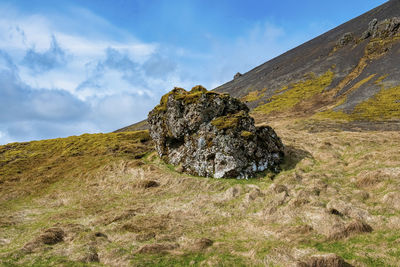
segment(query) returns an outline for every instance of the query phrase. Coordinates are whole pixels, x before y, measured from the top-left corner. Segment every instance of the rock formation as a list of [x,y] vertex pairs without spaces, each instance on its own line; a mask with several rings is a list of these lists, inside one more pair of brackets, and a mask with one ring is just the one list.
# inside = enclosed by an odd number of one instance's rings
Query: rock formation
[[234,79],[236,79],[242,76],[243,75],[239,72],[238,72],[234,75]]
[[395,34],[399,32],[400,28],[400,17],[391,17],[393,18],[386,19],[378,22],[378,20],[377,19],[373,19],[368,25],[368,29],[363,34],[361,38],[362,39],[366,39],[370,37],[375,38],[386,38],[394,36]]
[[254,176],[257,171],[271,170],[277,172],[283,157],[283,143],[270,126],[255,127],[253,118],[248,115],[249,110],[247,106],[238,100],[227,95],[209,91],[201,86],[196,86],[190,92],[177,87],[162,97],[160,104],[149,113],[148,120],[150,127],[150,134],[155,143],[158,154],[166,162],[181,167],[183,171],[195,175],[219,178],[235,177],[240,178],[246,178]]
[[343,47],[347,45],[348,44],[353,42],[355,38],[353,33],[351,32],[347,32],[349,33],[346,33],[340,38],[338,42],[338,46]]

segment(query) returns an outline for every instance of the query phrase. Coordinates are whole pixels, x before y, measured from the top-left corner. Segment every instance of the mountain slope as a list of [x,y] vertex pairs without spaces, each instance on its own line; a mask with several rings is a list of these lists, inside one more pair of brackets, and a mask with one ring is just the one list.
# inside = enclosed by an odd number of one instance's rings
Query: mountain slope
[[[219,92],[225,92],[246,102],[249,107],[254,110],[253,115],[258,118],[258,122],[269,121],[275,117],[310,117],[322,119],[353,121],[375,121],[380,120],[391,121],[400,119],[400,0],[392,0],[295,48],[214,89]],[[143,121],[129,126],[116,131],[142,130],[147,128],[147,123]],[[375,28],[369,25],[376,20]],[[366,36],[367,30],[371,30],[370,36]]]
[[[362,120],[396,119],[400,118],[400,68],[398,68],[400,61],[400,18],[400,1],[392,0],[334,29],[257,67],[214,90],[221,92],[226,92],[234,96],[248,101],[249,106],[259,112],[271,115],[277,114],[290,115],[308,115],[323,111],[334,118],[340,118]],[[369,110],[367,106],[376,106],[375,110]],[[371,32],[368,37],[368,28]]]

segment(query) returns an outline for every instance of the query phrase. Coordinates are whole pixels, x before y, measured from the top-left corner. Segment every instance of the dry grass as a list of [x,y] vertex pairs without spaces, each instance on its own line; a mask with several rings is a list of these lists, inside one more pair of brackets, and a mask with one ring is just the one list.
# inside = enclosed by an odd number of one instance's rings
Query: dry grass
[[[105,149],[105,154],[84,153],[79,156],[60,159],[62,150],[52,152],[52,169],[48,160],[37,161],[35,168],[30,167],[4,178],[0,191],[0,262],[4,265],[73,265],[82,264],[114,266],[185,266],[189,265],[236,266],[262,266],[270,264],[286,266],[300,262],[309,263],[321,254],[333,253],[355,266],[399,266],[400,228],[399,211],[393,208],[397,200],[393,193],[400,189],[400,153],[400,134],[396,132],[356,132],[324,131],[313,133],[303,130],[301,121],[278,120],[270,122],[286,145],[287,155],[282,172],[272,178],[267,172],[252,180],[223,180],[195,177],[177,173],[171,166],[166,165],[152,152],[151,145],[134,138],[123,138],[118,151],[124,151],[125,146],[139,149],[132,155],[141,155],[139,160],[127,153]],[[42,236],[49,229],[60,228],[64,233],[62,241],[52,244],[40,244],[40,249],[28,253],[20,249]],[[11,156],[16,148],[23,162],[33,150],[28,153],[26,144],[16,144],[1,148]],[[95,143],[87,141],[85,151],[90,151],[96,147]],[[340,238],[329,239],[338,230],[345,234]],[[372,232],[365,230],[364,224],[373,226]],[[385,178],[375,181],[377,174]],[[330,206],[338,211],[331,213]],[[337,262],[341,259],[332,256]]]

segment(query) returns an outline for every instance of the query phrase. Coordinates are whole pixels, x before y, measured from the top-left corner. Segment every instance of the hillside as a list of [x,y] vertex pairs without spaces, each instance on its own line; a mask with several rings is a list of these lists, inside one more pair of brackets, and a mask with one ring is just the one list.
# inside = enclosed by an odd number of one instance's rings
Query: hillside
[[[303,44],[253,69],[214,89],[218,92],[225,92],[246,102],[249,107],[253,110],[253,114],[262,114],[268,120],[278,117],[290,117],[334,120],[343,122],[362,121],[400,121],[400,69],[398,68],[400,55],[400,0],[392,0]],[[146,122],[142,121],[119,130],[141,130],[146,128]]]
[[[284,156],[279,174],[268,171],[258,172],[253,179],[214,179],[185,174],[181,166],[175,167],[160,160],[147,128],[147,122],[143,121],[108,134],[88,134],[57,139],[7,144],[0,147],[0,266],[300,266],[400,266],[400,71],[398,67],[400,48],[400,22],[395,17],[400,15],[400,1],[393,0],[330,31],[214,89],[219,92],[227,92],[247,103],[257,127],[271,126],[284,143]],[[233,128],[237,121],[221,115],[218,122]],[[199,135],[194,135],[192,139],[198,144]],[[187,116],[189,120],[196,122],[195,116]]]
[[309,126],[287,120],[272,124],[286,146],[286,156],[283,171],[274,177],[264,172],[254,179],[247,180],[200,178],[179,173],[158,159],[146,132],[86,135],[59,139],[10,144],[0,147],[0,265],[17,266],[161,266],[245,266],[288,266],[297,262],[312,263],[321,262],[321,254],[334,253],[355,266],[398,266],[400,257],[400,200],[397,193],[399,189],[400,159],[398,152],[400,145],[400,132],[340,132],[314,127],[314,133],[308,133]]
[[254,111],[272,116],[295,116],[308,117],[314,115],[319,118],[351,120],[398,120],[400,116],[400,71],[398,67],[400,55],[400,1],[392,0],[342,25],[253,69],[239,77],[215,89],[220,92],[226,92],[247,102]]

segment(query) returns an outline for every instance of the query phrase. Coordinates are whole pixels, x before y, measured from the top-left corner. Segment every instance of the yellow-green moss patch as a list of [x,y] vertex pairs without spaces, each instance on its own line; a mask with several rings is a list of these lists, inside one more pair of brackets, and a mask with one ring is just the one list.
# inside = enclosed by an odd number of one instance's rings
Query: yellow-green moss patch
[[374,96],[366,100],[355,106],[354,111],[348,114],[340,110],[338,111],[329,110],[315,114],[313,117],[316,118],[320,118],[336,120],[344,120],[348,121],[359,120],[383,120],[400,119],[400,86],[389,88],[384,88],[382,85],[382,89]]
[[242,131],[241,134],[242,137],[246,138],[250,138],[254,136],[255,135],[251,132],[247,131]]
[[150,141],[150,136],[148,131],[137,131],[135,132],[112,133],[106,134],[86,134],[79,136],[73,136],[65,138],[61,138],[23,143],[16,143],[0,146],[0,177],[6,179],[9,177],[17,177],[21,175],[26,176],[25,172],[35,172],[37,166],[45,164],[48,169],[47,171],[56,167],[58,162],[63,162],[67,160],[77,159],[73,164],[78,164],[86,160],[86,158],[94,159],[107,156],[112,157],[126,156],[132,158],[139,157],[151,149],[145,142]]
[[373,74],[360,81],[355,84],[349,91],[355,90],[359,88],[363,85],[367,83],[373,78],[377,75],[375,74]]
[[[205,94],[209,96],[216,95],[221,95],[217,92],[209,91],[207,89],[200,85],[199,85],[194,87],[189,91],[184,90],[186,89],[176,87],[168,93],[163,96],[162,97],[159,105],[157,105],[154,109],[154,111],[158,112],[162,112],[166,110],[167,108],[167,104],[168,100],[171,95],[177,100],[182,100],[186,104],[190,104],[196,102],[201,96]],[[223,96],[224,96],[224,94],[220,94]]]
[[264,96],[267,89],[268,88],[265,88],[260,91],[256,90],[256,91],[249,92],[246,96],[242,97],[241,100],[247,102],[253,102],[258,100]]
[[387,74],[380,76],[376,81],[375,79],[374,84],[379,85],[381,85],[384,79],[386,79],[388,76],[388,74]]
[[327,110],[327,111],[320,112],[315,114],[312,118],[319,119],[328,119],[336,121],[351,121],[352,119],[350,115],[342,111]]
[[246,115],[245,111],[241,111],[239,112],[234,114],[230,114],[216,118],[211,121],[211,124],[217,128],[217,129],[222,130],[236,127],[239,123],[241,118],[242,119]]
[[400,119],[400,86],[389,88],[387,89],[383,88],[373,97],[361,103],[356,106],[352,115],[356,119],[366,119],[379,120]]
[[280,90],[281,94],[276,94],[269,99],[270,102],[256,108],[255,111],[260,113],[268,114],[274,111],[280,111],[278,112],[286,111],[290,109],[300,102],[309,98],[321,92],[331,84],[334,76],[334,73],[330,70],[320,76],[317,76],[313,73],[309,74],[306,80],[291,84],[292,85],[288,86],[286,91],[284,91],[285,87]]

